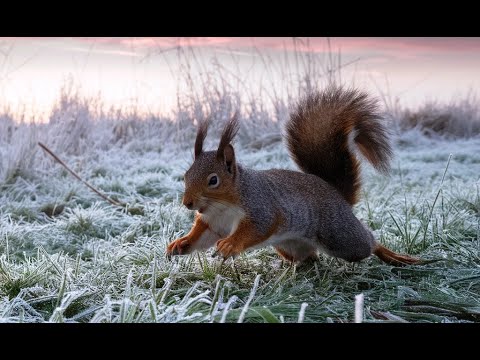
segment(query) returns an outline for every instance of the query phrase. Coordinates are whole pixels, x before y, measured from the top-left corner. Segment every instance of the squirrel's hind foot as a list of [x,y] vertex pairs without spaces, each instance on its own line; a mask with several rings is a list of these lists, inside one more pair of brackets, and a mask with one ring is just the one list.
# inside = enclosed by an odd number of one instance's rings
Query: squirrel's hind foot
[[298,263],[311,262],[317,261],[319,258],[317,252],[318,251],[312,250],[312,251],[308,253],[298,254],[300,253],[293,254],[284,249],[280,247],[275,247],[276,250],[279,255],[286,260],[290,262]]

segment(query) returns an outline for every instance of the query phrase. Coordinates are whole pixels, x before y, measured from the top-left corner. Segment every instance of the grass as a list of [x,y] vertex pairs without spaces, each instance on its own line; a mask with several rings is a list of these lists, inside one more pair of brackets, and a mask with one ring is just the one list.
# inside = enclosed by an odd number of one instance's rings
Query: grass
[[430,137],[435,136],[441,136],[449,138],[469,137],[474,136],[480,132],[480,123],[479,102],[474,92],[470,92],[463,98],[452,99],[449,104],[443,104],[431,101],[426,103],[415,111],[405,110],[400,112],[398,124],[403,130],[414,128],[418,129],[426,136]]
[[[3,186],[0,195],[0,320],[11,322],[296,322],[353,322],[355,295],[365,294],[364,322],[452,322],[479,321],[480,303],[478,296],[480,289],[479,195],[478,172],[465,157],[477,162],[479,139],[448,141],[427,139],[425,145],[405,145],[400,136],[395,138],[396,154],[390,178],[375,173],[367,166],[364,172],[364,196],[355,209],[357,216],[371,226],[378,239],[393,249],[436,261],[421,266],[391,267],[373,257],[358,264],[351,264],[324,255],[316,262],[296,266],[280,260],[271,248],[249,251],[225,263],[211,256],[213,250],[167,260],[164,254],[167,244],[189,230],[194,215],[181,206],[182,175],[183,170],[168,151],[139,153],[128,146],[121,146],[107,156],[99,155],[96,160],[84,161],[83,176],[95,186],[118,197],[121,201],[142,206],[142,213],[134,214],[105,202],[71,177],[62,175],[62,167],[53,165],[48,172],[37,172],[27,183],[21,176]],[[282,144],[277,142],[262,150],[250,150],[238,143],[238,159],[246,165],[258,168],[281,167],[295,168]],[[46,215],[45,209],[59,203],[64,206],[63,212]],[[191,150],[176,153],[178,159],[189,159]],[[75,163],[75,156],[63,155],[63,159],[70,164]]]

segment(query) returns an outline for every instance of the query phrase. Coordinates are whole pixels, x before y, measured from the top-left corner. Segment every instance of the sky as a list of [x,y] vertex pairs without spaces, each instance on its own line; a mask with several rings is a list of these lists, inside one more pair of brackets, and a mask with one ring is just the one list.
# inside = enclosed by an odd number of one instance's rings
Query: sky
[[[323,69],[330,63],[342,63],[341,72],[343,82],[368,90],[378,96],[384,94],[390,102],[397,99],[402,106],[414,108],[430,100],[447,102],[470,93],[477,94],[480,89],[480,38],[251,38],[208,37],[195,38],[0,38],[0,108],[8,106],[14,113],[23,111],[40,119],[46,115],[59,96],[61,87],[71,79],[85,96],[100,96],[105,106],[128,108],[134,106],[141,111],[167,114],[175,105],[178,92],[185,88],[179,87],[179,81],[187,66],[207,72],[207,68],[222,69],[233,78],[241,79],[242,87],[256,88],[262,82],[278,89],[283,88],[285,61],[289,58],[289,69],[295,70],[295,51],[300,52],[305,60],[310,53]],[[192,50],[180,51],[187,48]]]

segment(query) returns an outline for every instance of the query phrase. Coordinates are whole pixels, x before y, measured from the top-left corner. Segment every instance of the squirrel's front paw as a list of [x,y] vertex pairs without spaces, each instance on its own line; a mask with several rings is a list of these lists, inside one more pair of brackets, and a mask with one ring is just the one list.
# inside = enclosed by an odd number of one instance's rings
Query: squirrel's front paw
[[217,248],[215,254],[216,255],[220,255],[225,259],[238,255],[242,250],[238,245],[228,239],[219,240],[217,243]]
[[190,242],[189,242],[188,238],[184,237],[181,238],[176,240],[169,244],[167,248],[167,256],[178,255],[184,255],[188,254],[192,251],[192,247]]

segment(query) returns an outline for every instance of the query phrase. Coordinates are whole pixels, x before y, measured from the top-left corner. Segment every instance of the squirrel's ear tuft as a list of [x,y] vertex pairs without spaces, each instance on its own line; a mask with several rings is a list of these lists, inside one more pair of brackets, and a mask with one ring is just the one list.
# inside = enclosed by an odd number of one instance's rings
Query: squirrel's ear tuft
[[236,111],[232,118],[228,122],[225,127],[222,133],[221,139],[218,147],[217,154],[217,159],[223,159],[224,155],[224,151],[227,145],[229,145],[234,138],[237,133],[239,129],[238,111]]
[[207,135],[209,123],[210,123],[209,119],[204,119],[206,120],[199,121],[194,149],[195,158],[197,158],[203,151],[203,144],[205,139]]

